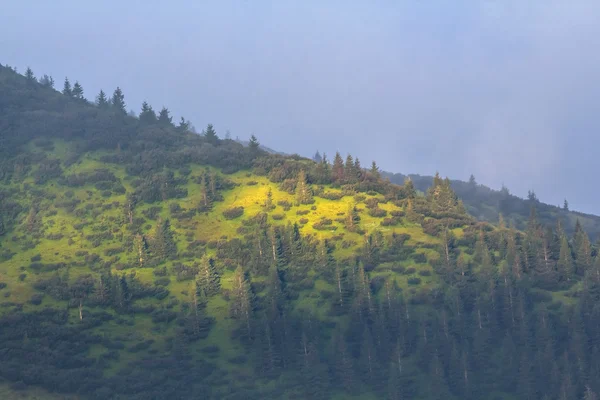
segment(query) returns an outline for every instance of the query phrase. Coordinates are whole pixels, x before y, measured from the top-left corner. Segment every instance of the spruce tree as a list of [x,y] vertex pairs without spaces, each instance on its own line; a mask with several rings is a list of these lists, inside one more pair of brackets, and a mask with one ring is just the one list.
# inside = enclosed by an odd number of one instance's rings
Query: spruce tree
[[356,182],[357,175],[355,169],[354,163],[354,159],[349,153],[346,158],[345,164],[344,167],[344,176],[345,180],[349,183],[353,183]]
[[252,134],[250,138],[249,144],[249,148],[253,150],[258,150],[260,144],[258,140],[254,134]]
[[376,163],[375,161],[372,161],[370,172],[373,177],[377,179],[378,179],[381,177],[379,168]]
[[164,219],[160,218],[157,223],[154,232],[152,246],[152,255],[159,261],[165,261],[169,258],[174,258],[177,254],[177,248],[173,237],[173,233],[170,227],[170,223],[168,219]]
[[82,100],[84,99],[84,92],[82,87],[78,81],[76,81],[72,89],[72,96],[77,99]]
[[317,149],[317,151],[313,157],[312,159],[317,163],[321,163],[323,158],[322,157],[319,151]]
[[120,87],[117,87],[114,92],[112,98],[111,105],[114,110],[124,115],[127,113],[126,109],[126,105],[124,99],[124,95]]
[[155,113],[151,105],[149,105],[145,100],[142,105],[141,111],[139,115],[139,118],[140,122],[149,125],[153,124],[157,122],[157,118]]
[[36,82],[36,79],[34,74],[31,68],[28,67],[26,71],[25,76],[26,78],[29,83]]
[[109,101],[104,91],[100,89],[100,91],[96,98],[96,104],[99,108],[103,109],[107,109],[110,105]]
[[207,127],[204,132],[204,139],[209,143],[215,146],[219,144],[219,139],[215,130],[212,124],[208,124]]
[[158,120],[159,125],[166,127],[172,127],[173,125],[169,110],[165,107],[163,106],[159,113]]
[[357,210],[356,205],[350,203],[349,205],[348,203],[348,209],[346,213],[345,224],[346,229],[351,232],[355,232],[358,228],[359,226],[358,225],[360,221],[360,217]]
[[568,282],[572,280],[573,274],[573,264],[571,252],[566,236],[562,237],[559,258],[557,265],[560,277],[564,281]]
[[334,158],[332,169],[332,176],[334,180],[337,183],[342,183],[345,177],[344,164],[343,160],[339,152],[336,152],[336,154]]
[[230,308],[230,312],[232,317],[241,321],[247,337],[251,337],[253,313],[253,295],[248,281],[244,272],[241,267],[238,267],[233,276],[231,293],[232,295],[232,300]]
[[63,95],[71,97],[73,95],[72,90],[72,88],[69,80],[66,76],[63,86],[63,90],[62,91]]
[[180,121],[177,127],[177,130],[180,132],[184,133],[188,131],[189,129],[189,122],[184,119],[186,118],[182,117],[181,117]]
[[40,85],[41,85],[44,87],[50,88],[54,88],[54,81],[52,77],[46,74],[44,74],[39,80]]
[[216,264],[214,259],[205,255],[204,255],[201,260],[196,282],[204,291],[207,296],[212,296],[218,294],[220,291],[221,286],[220,281],[220,275],[216,268]]
[[298,204],[310,204],[314,203],[312,192],[311,188],[307,182],[306,174],[305,174],[304,170],[300,170],[297,177],[296,190],[296,200]]

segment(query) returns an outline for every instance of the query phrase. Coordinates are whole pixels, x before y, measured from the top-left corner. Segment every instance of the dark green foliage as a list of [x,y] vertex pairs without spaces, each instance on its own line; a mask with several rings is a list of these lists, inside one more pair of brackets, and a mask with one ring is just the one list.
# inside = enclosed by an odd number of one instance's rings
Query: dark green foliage
[[111,103],[111,108],[115,111],[120,114],[126,114],[126,105],[124,99],[124,95],[120,87],[117,87],[113,93]]
[[239,217],[243,215],[244,211],[244,209],[241,205],[237,207],[233,207],[223,211],[223,216],[227,219],[231,220]]
[[[569,234],[561,225],[543,226],[540,209],[533,211],[525,233],[499,222],[498,229],[467,217],[448,182],[438,178],[426,197],[418,196],[410,179],[401,188],[377,180],[378,167],[363,170],[357,158],[337,156],[332,167],[323,155],[319,164],[294,156],[265,156],[257,147],[246,148],[230,140],[195,136],[159,120],[147,123],[114,111],[60,94],[0,67],[0,88],[10,99],[0,96],[0,181],[0,215],[4,223],[0,261],[11,257],[11,249],[24,252],[5,265],[16,268],[23,259],[32,263],[16,271],[4,271],[0,325],[0,378],[16,387],[42,386],[56,392],[100,399],[195,398],[217,399],[361,397],[399,399],[557,398],[594,399],[599,390],[600,256],[579,222]],[[250,168],[294,193],[305,182],[316,196],[351,196],[378,216],[381,202],[400,207],[381,223],[390,229],[360,228],[359,210],[351,204],[346,212],[316,222],[321,232],[306,234],[300,225],[273,223],[282,213],[271,214],[273,199],[257,214],[240,221],[237,235],[200,240],[194,235],[196,212],[205,217],[231,183],[212,167],[198,173],[195,164],[225,169],[224,173]],[[63,167],[77,172],[77,163],[84,160],[102,150],[101,163],[113,163],[126,170],[123,182],[107,168],[64,176]],[[178,253],[169,221],[158,218],[166,206],[187,241],[186,253]],[[186,197],[186,185],[199,185],[199,205],[171,200]],[[55,138],[65,141],[73,154],[54,161]],[[122,191],[125,186],[134,188],[112,203],[100,199],[101,193]],[[221,338],[231,340],[235,356],[226,360]],[[396,230],[415,229],[414,237],[394,232],[393,225],[413,222]],[[73,231],[59,225],[64,212],[74,221]],[[27,285],[36,290],[18,303],[12,303]],[[339,223],[363,237],[344,232],[330,233]],[[474,197],[482,189],[473,180],[469,185]],[[69,238],[72,253],[59,253]],[[292,205],[280,201],[277,205],[288,212]],[[41,249],[56,245],[56,254]],[[23,183],[30,176],[40,184]]]
[[162,108],[159,113],[158,118],[158,124],[165,127],[173,127],[172,118],[169,111],[166,107],[162,107]]
[[208,124],[207,127],[203,133],[204,138],[206,142],[214,146],[218,145],[220,141],[216,132],[212,124]]
[[71,93],[73,97],[79,100],[84,100],[84,93],[83,89],[81,85],[77,80],[73,86],[72,91]]
[[159,219],[155,227],[151,243],[151,253],[153,258],[160,261],[164,261],[168,259],[174,259],[177,255],[177,249],[176,244],[173,238],[173,233],[170,227],[170,223],[168,219],[163,220]]
[[220,275],[216,268],[215,259],[205,256],[201,259],[196,278],[196,283],[198,287],[202,288],[205,294],[210,297],[219,293],[221,288],[220,281]]

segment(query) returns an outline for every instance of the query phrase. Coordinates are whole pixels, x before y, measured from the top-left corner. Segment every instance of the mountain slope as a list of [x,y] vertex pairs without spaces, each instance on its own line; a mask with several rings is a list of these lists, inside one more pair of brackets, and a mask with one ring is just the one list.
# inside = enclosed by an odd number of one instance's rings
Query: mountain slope
[[93,104],[69,94],[63,95],[0,66],[0,200],[0,376],[16,391],[38,386],[91,399],[205,398],[224,399],[412,398],[419,399],[541,398],[559,393],[575,399],[589,389],[598,392],[597,304],[600,285],[600,261],[581,226],[572,239],[561,229],[544,228],[532,215],[525,232],[480,222],[469,216],[448,182],[437,178],[425,195],[418,195],[412,184],[393,185],[349,159],[331,164],[263,152],[256,144],[249,146],[218,138],[211,125],[201,137],[156,116],[147,106],[138,119],[127,116],[117,90],[111,104]]
[[[566,233],[570,235],[574,234],[576,225],[578,221],[594,241],[600,238],[600,216],[569,210],[541,202],[536,199],[522,199],[509,193],[507,189],[498,191],[474,182],[466,182],[458,180],[451,180],[451,187],[463,201],[468,212],[479,220],[497,223],[501,213],[506,222],[514,222],[516,227],[520,229],[525,229],[532,205],[535,205],[540,223],[547,225],[556,223],[557,218],[562,221]],[[408,177],[412,180],[417,190],[425,192],[433,183],[434,177],[413,174],[407,175],[396,173],[383,172],[382,175],[390,179],[391,183],[402,184]]]

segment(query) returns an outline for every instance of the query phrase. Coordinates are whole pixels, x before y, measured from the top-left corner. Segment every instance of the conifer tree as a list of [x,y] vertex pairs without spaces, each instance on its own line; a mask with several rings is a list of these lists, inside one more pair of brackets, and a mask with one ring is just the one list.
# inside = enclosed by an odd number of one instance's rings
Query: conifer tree
[[188,330],[191,335],[192,339],[199,339],[207,336],[211,321],[206,315],[206,311],[205,310],[207,302],[205,291],[196,281],[194,284],[194,288],[188,310]]
[[27,80],[29,83],[36,82],[36,79],[34,74],[31,68],[29,66],[26,71],[25,76]]
[[342,183],[344,179],[345,174],[344,167],[344,163],[342,158],[339,152],[336,152],[336,154],[334,158],[332,170],[332,176],[334,180],[338,183]]
[[361,181],[363,177],[363,171],[360,160],[356,157],[354,163],[354,172],[358,180]]
[[254,134],[252,134],[250,138],[249,144],[249,148],[253,150],[257,150],[259,148],[260,144],[258,140]]
[[404,196],[409,199],[415,198],[416,194],[416,190],[414,186],[414,184],[410,178],[411,177],[407,177],[404,182],[403,188]]
[[379,168],[374,160],[372,162],[370,171],[371,175],[377,179],[379,179],[381,176]]
[[40,85],[41,85],[44,87],[50,88],[54,88],[54,81],[52,77],[46,74],[44,74],[39,80]]
[[230,310],[232,317],[241,321],[242,321],[247,337],[251,337],[251,326],[253,315],[253,295],[251,291],[250,285],[242,268],[238,267],[235,272],[233,277],[231,295],[232,293],[232,300]]
[[568,282],[572,279],[573,275],[573,264],[571,252],[566,236],[562,237],[559,258],[557,265],[560,277],[564,281]]
[[114,110],[124,115],[127,113],[126,110],[126,105],[124,99],[124,95],[120,87],[117,87],[114,92],[112,98],[111,105]]
[[356,205],[352,204],[348,204],[348,209],[346,213],[345,224],[346,229],[351,232],[355,232],[358,228],[358,225],[360,221],[360,217],[357,210]]
[[315,154],[312,159],[317,163],[321,163],[323,159],[319,151],[317,150]]
[[148,245],[144,236],[138,233],[134,238],[134,251],[136,252],[136,256],[139,264],[138,264],[140,268],[143,268],[148,257]]
[[169,110],[165,107],[163,106],[159,113],[158,117],[158,121],[159,125],[166,127],[172,127],[173,125]]
[[83,89],[81,85],[78,81],[76,81],[72,89],[72,96],[77,99],[82,100],[84,99],[84,93]]
[[104,91],[100,89],[100,91],[96,98],[96,104],[99,108],[103,109],[107,109],[110,105],[109,101]]
[[215,130],[212,124],[208,124],[207,127],[204,132],[204,137],[207,142],[215,146],[219,144],[219,139]]
[[344,169],[344,176],[345,180],[349,183],[353,183],[356,181],[357,175],[355,169],[354,163],[354,159],[349,153],[346,158]]
[[140,122],[148,125],[156,123],[157,119],[156,115],[151,105],[149,105],[145,100],[142,105],[141,111],[139,115],[139,118]]
[[69,80],[66,76],[63,87],[63,92],[62,90],[63,95],[71,97],[73,95],[72,92],[72,88]]
[[575,272],[579,275],[583,275],[591,268],[592,264],[592,255],[591,244],[588,236],[579,223],[578,219],[576,226],[575,238],[574,243],[576,255],[576,270]]
[[178,125],[177,128],[178,131],[184,133],[188,131],[189,129],[189,122],[184,119],[186,118],[182,117],[181,117]]
[[296,190],[296,200],[298,204],[311,204],[314,202],[313,198],[312,191],[309,184],[307,183],[307,179],[304,170],[300,170],[297,177]]
[[220,275],[216,267],[215,260],[205,255],[201,258],[199,270],[196,281],[198,286],[202,288],[207,296],[212,296],[218,294],[220,291],[221,286],[220,281]]
[[161,219],[158,220],[154,232],[152,246],[152,254],[158,261],[165,261],[169,258],[174,258],[177,254],[177,248],[173,237],[173,233],[170,227],[170,223],[168,219]]

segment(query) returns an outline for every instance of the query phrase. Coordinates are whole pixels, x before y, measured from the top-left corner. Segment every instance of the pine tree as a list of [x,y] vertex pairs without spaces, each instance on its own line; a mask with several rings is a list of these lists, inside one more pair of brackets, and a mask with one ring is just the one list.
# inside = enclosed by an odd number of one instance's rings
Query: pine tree
[[343,334],[338,326],[333,335],[332,343],[333,345],[333,354],[334,362],[333,369],[335,377],[335,381],[339,383],[343,390],[351,394],[356,386],[353,365],[353,360],[348,348]]
[[52,77],[46,74],[44,74],[39,80],[40,85],[41,85],[44,87],[50,88],[54,88],[54,81]]
[[208,124],[207,127],[204,132],[204,137],[206,141],[207,142],[215,146],[219,144],[219,139],[215,130],[212,124]]
[[357,210],[356,205],[352,204],[348,204],[348,209],[346,213],[345,224],[346,229],[351,232],[355,232],[358,228],[358,225],[360,221],[360,217]]
[[591,268],[592,264],[592,258],[591,244],[589,238],[587,234],[583,229],[581,225],[577,219],[575,231],[574,245],[574,249],[576,256],[576,265],[575,272],[579,275],[583,275]]
[[157,118],[155,113],[151,105],[149,105],[145,100],[142,105],[141,111],[139,115],[139,118],[140,122],[149,125],[153,124],[157,122]]
[[235,272],[233,278],[231,294],[232,294],[232,300],[230,310],[232,317],[241,321],[242,321],[245,331],[247,337],[251,337],[251,333],[252,331],[251,326],[253,314],[253,295],[250,288],[250,285],[241,267],[238,267]]
[[71,85],[69,80],[66,76],[63,87],[63,92],[62,90],[63,95],[71,97],[73,95]]
[[323,158],[322,157],[319,151],[317,149],[317,151],[313,157],[312,159],[317,163],[321,163]]
[[313,197],[312,190],[307,182],[306,174],[305,174],[304,170],[300,170],[297,177],[296,190],[296,200],[298,204],[310,204],[314,203]]
[[564,199],[563,208],[564,211],[569,211],[569,204],[567,200],[568,199]]
[[156,225],[154,232],[152,244],[152,254],[158,261],[165,261],[169,258],[177,257],[177,248],[173,237],[173,233],[170,227],[170,223],[168,219],[159,219]]
[[381,176],[380,170],[375,161],[372,161],[372,163],[370,171],[371,175],[377,179],[379,179]]
[[167,127],[172,127],[173,125],[169,110],[165,107],[163,106],[159,113],[158,117],[158,121],[159,125]]
[[573,275],[573,264],[571,252],[566,236],[562,237],[559,258],[557,265],[560,277],[564,281],[568,282],[572,279]]
[[344,166],[343,160],[339,152],[336,152],[334,159],[332,170],[332,176],[334,180],[338,183],[342,183],[344,179],[345,175]]
[[126,105],[124,99],[124,95],[120,87],[117,87],[114,92],[112,98],[111,105],[113,109],[120,113],[124,115],[127,113],[126,110]]
[[206,337],[210,328],[211,320],[206,316],[206,312],[205,310],[207,302],[205,291],[197,282],[195,282],[191,300],[188,309],[188,325],[187,329],[192,339],[197,339]]
[[204,255],[201,260],[199,270],[196,281],[198,285],[202,288],[207,296],[212,296],[218,294],[220,291],[221,286],[220,281],[220,275],[216,268],[216,264],[214,259]]
[[254,134],[252,134],[250,138],[249,144],[249,148],[253,150],[257,150],[259,148],[260,144],[258,140]]
[[404,182],[403,188],[404,196],[409,199],[411,199],[415,198],[416,194],[416,190],[414,186],[414,184],[410,178],[411,177],[407,177]]
[[134,237],[134,249],[138,263],[139,267],[142,268],[144,267],[144,263],[147,261],[148,255],[148,245],[144,236],[139,234]]
[[84,93],[83,89],[81,85],[78,81],[76,81],[72,89],[72,96],[77,99],[82,100],[84,99]]
[[349,154],[348,154],[346,158],[346,160],[344,168],[344,175],[346,182],[351,183],[352,183],[356,182],[357,174],[355,170],[353,157]]
[[354,163],[354,172],[358,181],[361,181],[363,178],[363,171],[360,160],[356,157]]
[[36,79],[34,74],[31,68],[29,66],[26,71],[25,76],[28,82],[31,83],[36,82]]
[[108,98],[107,98],[105,93],[102,89],[100,91],[96,98],[96,104],[99,108],[103,109],[107,109],[110,105]]
[[180,121],[177,127],[177,130],[180,132],[184,133],[188,131],[190,125],[188,121],[186,121],[184,117],[181,117]]

